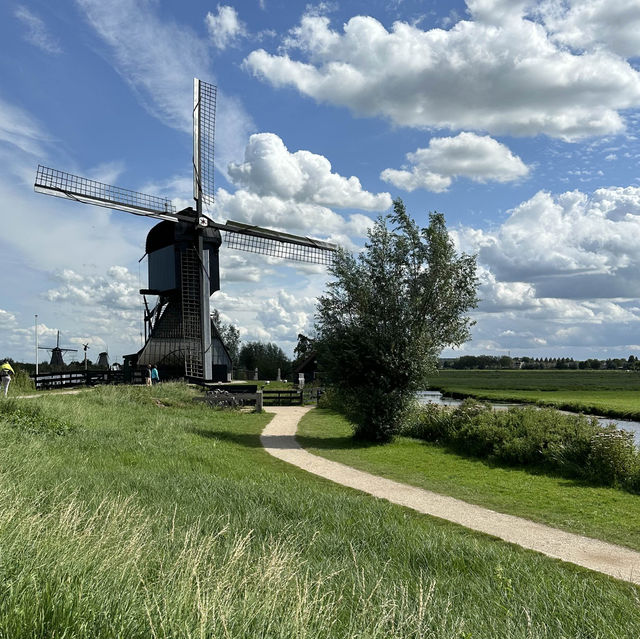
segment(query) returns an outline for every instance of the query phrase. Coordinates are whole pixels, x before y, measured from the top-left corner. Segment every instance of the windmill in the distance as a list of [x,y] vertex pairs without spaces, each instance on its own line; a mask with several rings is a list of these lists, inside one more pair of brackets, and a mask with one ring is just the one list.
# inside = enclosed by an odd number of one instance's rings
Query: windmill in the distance
[[77,349],[65,348],[60,348],[60,331],[57,331],[57,339],[55,347],[38,347],[39,349],[51,351],[51,356],[50,365],[53,367],[61,367],[65,366],[63,359],[63,353],[68,352],[77,352]]
[[100,352],[99,355],[98,359],[97,366],[99,369],[109,369],[110,365],[108,353],[107,351],[103,351],[105,352]]
[[[145,302],[145,344],[137,356],[137,365],[158,364],[171,372],[201,381],[226,381],[231,364],[228,354],[210,317],[210,295],[220,289],[219,270],[219,249],[224,241],[227,247],[288,259],[327,265],[331,263],[335,245],[317,240],[235,222],[217,223],[203,213],[203,208],[214,203],[214,166],[213,162],[216,101],[216,87],[194,78],[193,136],[193,196],[197,207],[177,211],[170,200],[140,193],[105,184],[42,166],[38,167],[35,185],[35,191],[162,220],[147,234],[146,251],[148,258],[149,288],[141,291]],[[157,303],[150,309],[147,303],[146,295],[158,295]]]

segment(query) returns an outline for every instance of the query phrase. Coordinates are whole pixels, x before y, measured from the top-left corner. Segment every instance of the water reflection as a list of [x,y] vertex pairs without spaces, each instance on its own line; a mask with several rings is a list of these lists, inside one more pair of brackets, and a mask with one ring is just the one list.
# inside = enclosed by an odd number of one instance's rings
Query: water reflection
[[[438,391],[420,391],[417,395],[420,403],[424,404],[431,403],[446,406],[458,406],[463,402],[461,400],[445,397]],[[640,447],[640,422],[601,417],[597,417],[599,423],[603,425],[613,424],[616,428],[633,432],[636,444]],[[492,403],[493,410],[507,410],[513,407],[522,406],[522,404],[512,403]]]

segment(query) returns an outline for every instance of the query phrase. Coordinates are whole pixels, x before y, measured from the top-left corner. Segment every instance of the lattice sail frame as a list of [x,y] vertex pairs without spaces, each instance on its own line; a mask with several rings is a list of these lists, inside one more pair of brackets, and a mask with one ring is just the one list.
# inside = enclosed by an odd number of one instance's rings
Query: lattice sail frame
[[214,202],[214,146],[216,113],[217,87],[195,78],[194,83],[194,110],[193,114],[194,162],[194,198],[197,204],[198,215],[202,213],[202,206],[212,206]]
[[115,208],[132,213],[166,220],[177,221],[176,209],[171,200],[126,189],[78,176],[62,171],[39,165],[34,186],[34,191],[109,208]]
[[229,221],[224,225],[219,225],[224,234],[224,241],[227,247],[254,253],[292,260],[328,266],[332,265],[336,249],[335,245],[315,239],[292,235],[234,222]]

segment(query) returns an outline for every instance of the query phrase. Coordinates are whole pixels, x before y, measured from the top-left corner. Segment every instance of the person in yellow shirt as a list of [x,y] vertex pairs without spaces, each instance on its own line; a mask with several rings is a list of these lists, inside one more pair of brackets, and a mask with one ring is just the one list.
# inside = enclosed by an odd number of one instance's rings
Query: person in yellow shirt
[[12,367],[8,362],[4,362],[0,367],[0,377],[2,385],[2,389],[5,397],[7,396],[9,385],[11,381],[12,377],[15,373]]

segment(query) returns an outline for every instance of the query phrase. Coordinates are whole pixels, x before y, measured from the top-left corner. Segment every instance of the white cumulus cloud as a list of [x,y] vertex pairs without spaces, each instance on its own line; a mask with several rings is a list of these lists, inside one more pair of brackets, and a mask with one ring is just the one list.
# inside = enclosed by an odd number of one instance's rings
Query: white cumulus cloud
[[577,50],[585,50],[605,47],[623,57],[640,57],[640,40],[638,36],[640,29],[640,2],[636,0],[569,0],[547,0],[538,7],[537,12],[552,35],[554,40]]
[[[527,3],[490,0],[468,2],[473,20],[460,20],[450,30],[436,29],[424,30],[400,20],[389,31],[376,19],[366,16],[354,16],[343,27],[342,32],[332,29],[328,18],[307,13],[285,42],[289,49],[283,53],[272,54],[262,49],[251,52],[244,62],[246,70],[278,87],[290,86],[319,101],[344,106],[359,115],[384,117],[401,126],[486,131],[492,134],[533,135],[541,133],[567,140],[619,132],[625,127],[620,111],[640,105],[640,75],[627,61],[604,47],[575,53],[555,41],[541,22],[526,17],[523,12]],[[294,51],[300,51],[301,59],[290,57]]]
[[119,266],[113,266],[107,269],[105,275],[97,276],[82,275],[70,269],[65,269],[55,274],[56,279],[60,282],[60,286],[47,291],[45,296],[49,301],[70,303],[76,305],[95,305],[106,309],[118,311],[135,311],[137,317],[140,307],[139,283],[138,277],[131,273],[127,268]]
[[373,194],[364,190],[358,178],[354,176],[347,178],[332,172],[329,160],[325,157],[306,150],[290,152],[279,137],[272,133],[261,133],[252,135],[245,150],[245,161],[241,163],[233,163],[228,167],[229,176],[236,185],[244,187],[261,196],[274,196],[279,198],[339,208],[355,208],[374,211],[384,211],[391,206],[391,196],[387,193]]
[[410,166],[401,170],[386,169],[380,174],[380,178],[400,188],[410,191],[421,188],[436,192],[442,192],[449,188],[454,178],[465,177],[477,182],[497,181],[506,182],[515,180],[527,175],[529,171],[528,167],[504,145],[489,136],[481,136],[468,132],[463,132],[454,137],[432,138],[427,148],[420,148],[406,156]]
[[332,208],[371,211],[385,211],[392,203],[389,193],[372,193],[365,190],[356,176],[345,177],[333,172],[329,159],[305,150],[290,152],[278,136],[271,133],[252,134],[245,150],[244,163],[230,163],[228,169],[229,177],[238,188],[233,194],[223,188],[218,189],[216,196],[215,213],[218,218],[233,220],[293,233],[328,238],[350,249],[356,248],[350,238],[364,236],[372,223],[371,219],[362,213],[350,213],[345,216],[336,213]]
[[586,299],[627,299],[640,296],[640,256],[637,250],[637,238],[640,232],[640,187],[611,187],[599,189],[590,194],[574,191],[555,195],[541,191],[512,210],[508,219],[495,230],[462,229],[455,235],[458,245],[468,251],[477,252],[479,261],[491,271],[497,282],[523,282],[535,288],[537,298]]
[[237,12],[233,7],[224,5],[222,6],[218,5],[216,15],[208,11],[205,20],[209,34],[213,43],[218,49],[223,50],[235,43],[238,39],[247,35],[246,27],[243,22],[239,20]]

